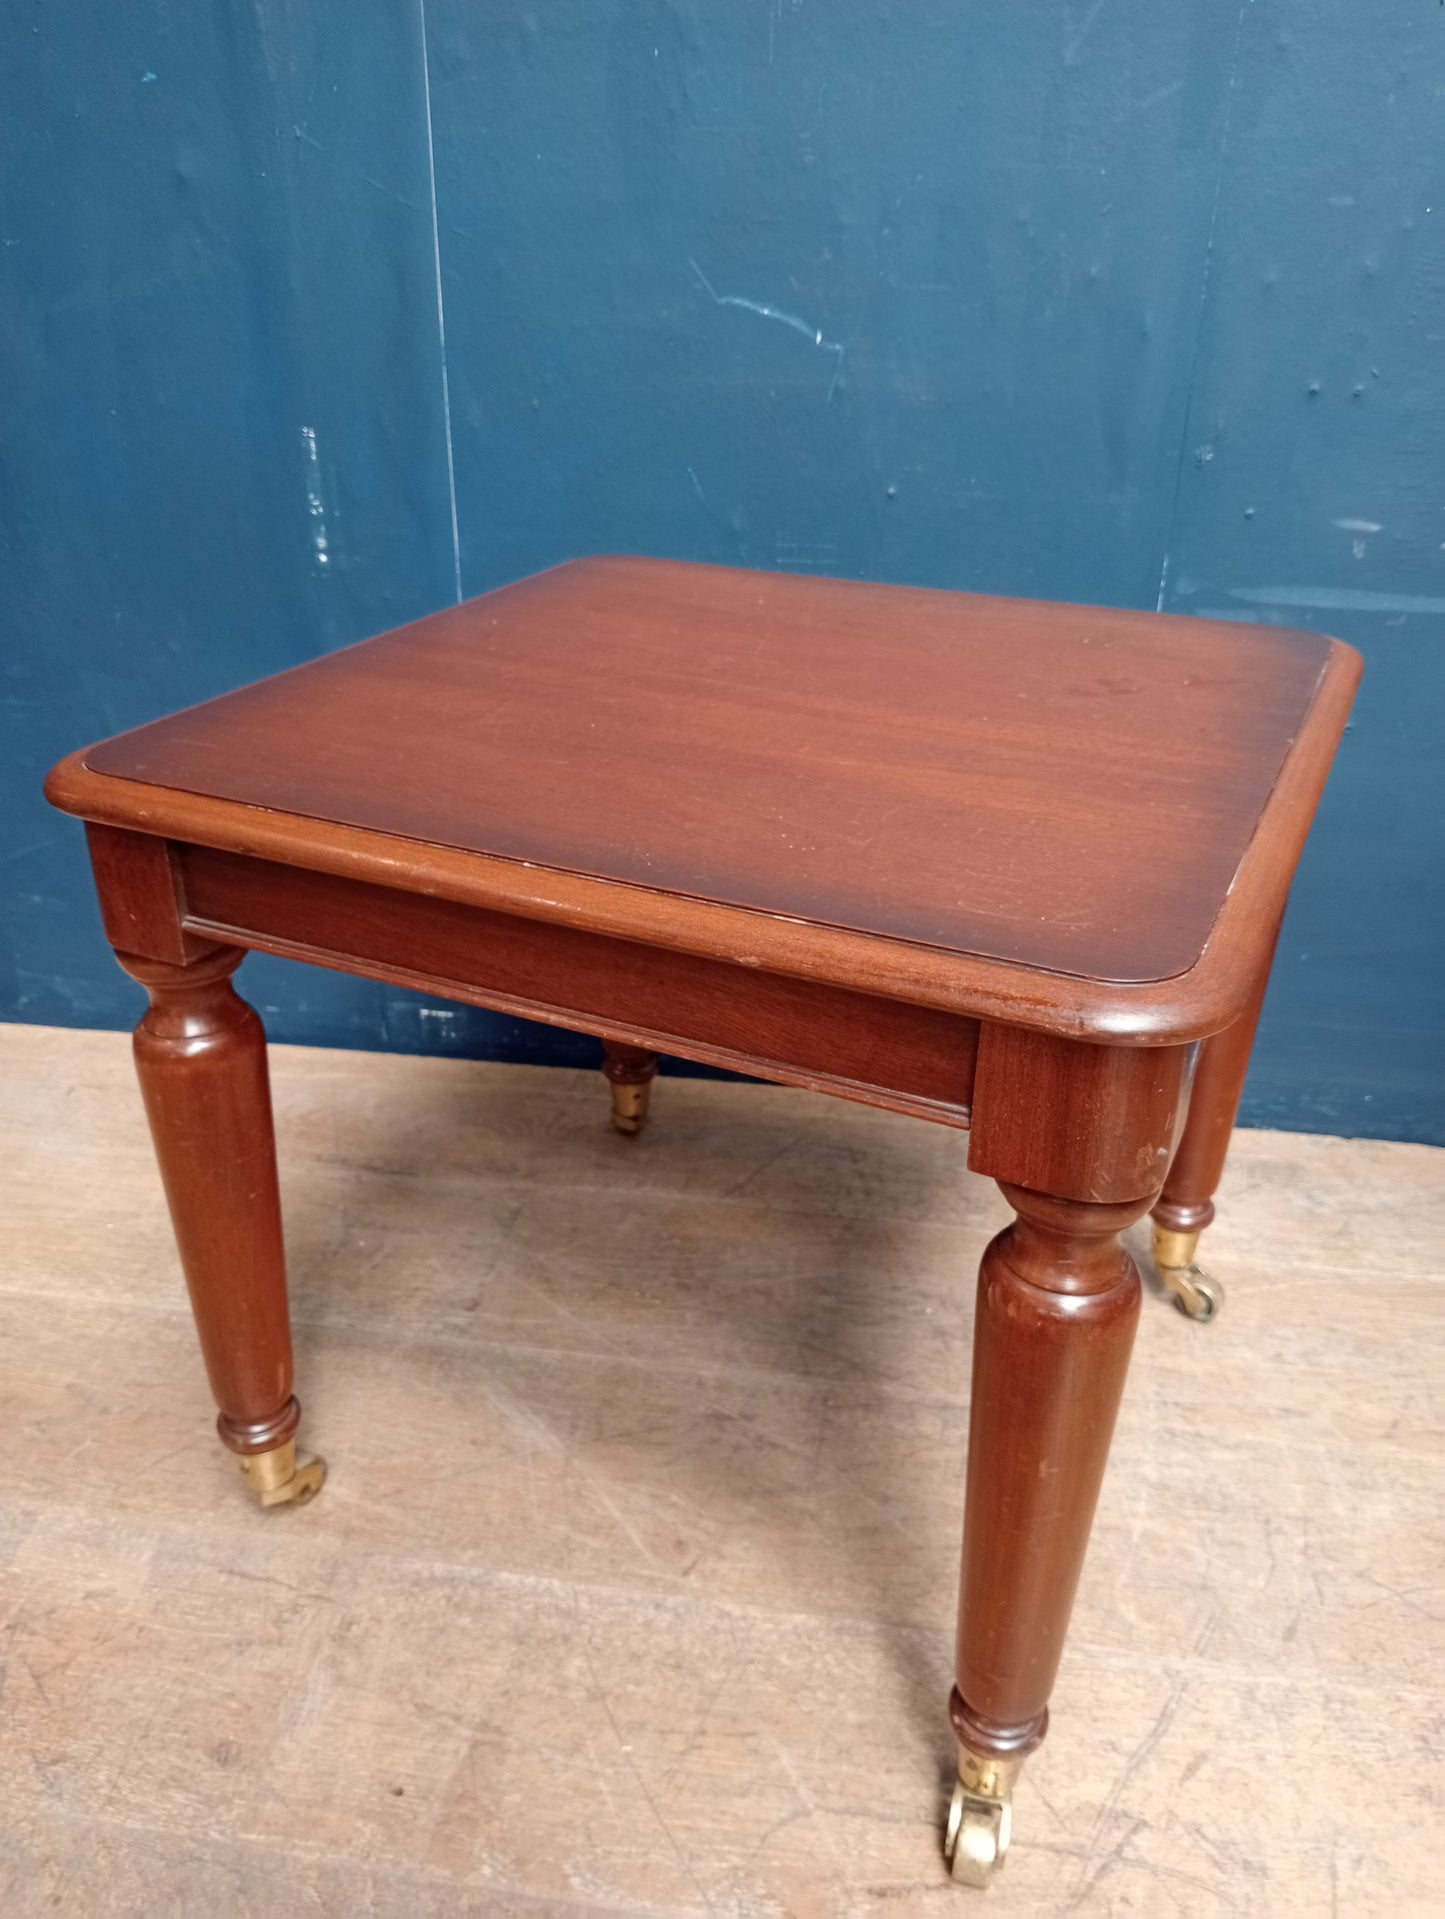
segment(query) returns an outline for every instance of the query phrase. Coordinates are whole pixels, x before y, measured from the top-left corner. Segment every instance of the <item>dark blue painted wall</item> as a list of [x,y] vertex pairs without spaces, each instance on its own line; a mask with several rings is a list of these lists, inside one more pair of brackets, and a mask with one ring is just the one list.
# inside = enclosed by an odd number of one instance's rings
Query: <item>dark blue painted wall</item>
[[[1189,8],[1036,0],[1001,8],[960,0],[542,0],[532,7],[458,0],[46,7],[14,0],[1,27],[4,373],[0,410],[7,879],[0,1016],[81,1024],[129,1024],[136,998],[102,945],[77,831],[39,801],[43,770],[67,748],[578,552],[613,549],[1318,626],[1350,638],[1367,656],[1366,684],[1294,896],[1246,1105],[1257,1123],[1442,1140],[1440,750],[1445,690],[1445,14],[1435,0],[1200,0]],[[277,1038],[538,1058],[586,1057],[585,1043],[369,984],[253,959],[249,985]]]

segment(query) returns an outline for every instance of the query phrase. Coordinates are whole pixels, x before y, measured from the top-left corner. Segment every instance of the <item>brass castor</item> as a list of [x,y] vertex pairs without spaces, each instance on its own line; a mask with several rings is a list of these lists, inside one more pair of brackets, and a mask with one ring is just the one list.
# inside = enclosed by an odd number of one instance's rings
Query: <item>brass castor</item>
[[647,1117],[652,1082],[657,1072],[657,1056],[646,1049],[612,1041],[604,1041],[603,1072],[610,1086],[613,1124],[617,1132],[625,1136],[634,1136],[642,1130]]
[[1178,1310],[1191,1319],[1201,1323],[1211,1320],[1222,1307],[1224,1294],[1222,1285],[1196,1263],[1196,1255],[1200,1234],[1174,1231],[1155,1225],[1152,1237],[1153,1260],[1160,1279],[1169,1291]]
[[319,1492],[325,1481],[327,1469],[323,1459],[307,1454],[298,1455],[294,1438],[269,1451],[237,1457],[244,1484],[255,1496],[262,1507],[306,1504]]
[[985,1889],[1004,1865],[1010,1841],[1012,1817],[1011,1793],[1022,1764],[1022,1759],[1003,1759],[977,1754],[960,1745],[958,1776],[951,1801],[943,1849],[955,1883]]
[[633,1136],[640,1132],[647,1118],[651,1083],[650,1079],[637,1083],[621,1083],[611,1080],[612,1121],[614,1128],[623,1135]]

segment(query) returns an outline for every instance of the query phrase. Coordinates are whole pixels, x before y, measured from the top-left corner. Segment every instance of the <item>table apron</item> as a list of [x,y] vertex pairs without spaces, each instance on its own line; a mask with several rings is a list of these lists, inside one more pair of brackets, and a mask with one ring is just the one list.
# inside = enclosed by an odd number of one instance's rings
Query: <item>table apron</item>
[[259,949],[567,1028],[626,1041],[775,1081],[823,1091],[961,1127],[968,1126],[979,1031],[976,1020],[848,989],[560,925],[208,848],[171,843],[182,926],[187,936]]

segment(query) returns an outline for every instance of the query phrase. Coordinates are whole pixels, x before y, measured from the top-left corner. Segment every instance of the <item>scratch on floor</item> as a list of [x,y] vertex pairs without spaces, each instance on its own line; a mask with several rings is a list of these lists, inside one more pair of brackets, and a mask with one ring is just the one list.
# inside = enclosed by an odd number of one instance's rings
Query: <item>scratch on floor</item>
[[586,1633],[577,1596],[573,1593],[573,1609],[577,1622],[577,1642],[591,1678],[593,1693],[611,1729],[625,1763],[683,1871],[698,1891],[709,1914],[716,1912],[716,1906],[699,1876],[688,1853],[679,1841],[665,1817],[633,1753],[632,1743],[624,1740],[596,1665]]
[[1130,1820],[1122,1837],[1100,1858],[1100,1845],[1114,1818],[1121,1798],[1129,1783],[1166,1735],[1185,1696],[1187,1682],[1181,1677],[1157,1715],[1151,1728],[1128,1756],[1099,1815],[1074,1888],[1065,1910],[1066,1917],[1080,1908],[1116,1861],[1144,1821],[1136,1817]]

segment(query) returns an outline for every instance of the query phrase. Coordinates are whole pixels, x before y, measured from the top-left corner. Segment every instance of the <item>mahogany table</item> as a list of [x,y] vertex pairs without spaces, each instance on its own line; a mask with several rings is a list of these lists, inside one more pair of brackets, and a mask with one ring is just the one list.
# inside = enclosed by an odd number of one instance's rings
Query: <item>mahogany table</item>
[[299,1503],[319,1488],[325,1467],[299,1453],[264,1029],[230,984],[245,949],[260,949],[601,1035],[620,1128],[640,1126],[657,1049],[969,1129],[968,1165],[999,1181],[1018,1217],[986,1250],[978,1290],[953,1722],[961,1760],[945,1846],[956,1878],[986,1884],[1009,1844],[1011,1785],[1040,1741],[1139,1313],[1140,1280],[1118,1234],[1152,1208],[1156,1259],[1186,1310],[1203,1318],[1218,1300],[1193,1258],[1212,1206],[1286,893],[1360,673],[1350,648],[1306,632],[609,557],[564,566],[88,749],[51,772],[49,799],[85,820],[107,937],[151,999],[134,1037],[137,1065],[225,1445],[263,1504]]

